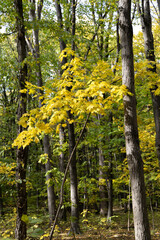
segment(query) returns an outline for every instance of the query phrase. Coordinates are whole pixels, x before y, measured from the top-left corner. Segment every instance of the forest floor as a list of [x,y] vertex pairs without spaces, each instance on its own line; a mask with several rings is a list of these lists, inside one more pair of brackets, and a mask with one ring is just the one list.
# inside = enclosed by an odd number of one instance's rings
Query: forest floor
[[[53,239],[58,240],[134,240],[134,232],[132,214],[130,214],[129,219],[129,223],[130,227],[128,232],[128,213],[126,213],[122,210],[114,210],[114,215],[109,223],[106,218],[101,217],[97,214],[93,213],[88,213],[87,216],[82,214],[80,221],[81,234],[78,235],[68,234],[69,230],[69,221],[65,222],[61,222],[57,225],[55,230]],[[30,217],[30,221],[28,224],[28,235],[27,240],[48,240],[48,236],[51,228],[47,228],[46,216],[39,215],[38,217],[34,215],[34,216]],[[7,218],[0,219],[0,240],[11,240],[15,239],[14,236],[15,221],[15,217],[12,216],[12,219],[9,219],[9,215],[7,220]],[[152,240],[160,240],[160,211],[155,211],[149,214],[150,224],[151,230]]]
[[[94,214],[90,214],[87,218],[82,220],[81,223],[81,228],[82,234],[73,236],[74,235],[68,236],[68,231],[61,233],[57,231],[57,233],[55,234],[53,239],[60,240],[114,240],[134,240],[134,235],[133,218],[132,214],[128,215],[128,213],[124,213],[124,211],[123,210],[115,209],[114,211],[114,215],[109,223],[106,218],[99,217],[98,215]],[[150,225],[151,230],[152,240],[160,240],[160,211],[156,211],[153,213],[149,213]],[[59,230],[63,231],[63,226],[62,229],[60,224],[59,229]],[[128,225],[130,226],[128,229]]]

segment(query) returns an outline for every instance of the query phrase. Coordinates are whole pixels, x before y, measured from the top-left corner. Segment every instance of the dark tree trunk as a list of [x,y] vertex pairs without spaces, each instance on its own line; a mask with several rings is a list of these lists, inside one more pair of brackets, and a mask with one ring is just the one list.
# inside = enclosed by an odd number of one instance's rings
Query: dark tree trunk
[[116,66],[119,61],[120,47],[119,31],[119,17],[118,15],[116,26],[116,38],[117,46],[116,57],[114,66],[113,70],[114,76],[116,73]]
[[[152,66],[146,69],[149,71],[156,72],[156,67],[154,51],[154,41],[152,31],[152,24],[150,11],[150,7],[149,0],[143,0],[141,8],[140,8],[139,4],[138,7],[141,19],[142,30],[144,39],[145,49],[145,55],[147,60],[149,60],[152,65]],[[155,95],[154,92],[158,87],[157,85],[153,85],[155,86],[150,89],[152,100],[153,110],[154,114],[154,118],[156,133],[155,145],[156,147],[157,155],[159,162],[159,166],[160,164],[160,97],[159,95]]]
[[[55,5],[57,17],[58,22],[59,26],[60,29],[63,30],[63,22],[62,15],[61,6],[58,0],[55,0]],[[66,44],[64,38],[63,40],[63,36],[62,35],[59,39],[60,47],[60,51],[62,51],[66,48]],[[67,63],[67,59],[68,58],[64,57],[61,63],[61,67],[62,66],[66,63]],[[62,76],[63,71],[64,70],[60,69],[60,73]]]
[[30,12],[30,16],[33,26],[33,45],[32,49],[33,55],[36,61],[36,73],[38,85],[40,87],[44,86],[43,85],[41,69],[40,56],[39,38],[39,31],[38,22],[40,21],[41,17],[41,13],[43,5],[43,0],[41,0],[37,7],[37,15],[36,13],[36,9],[35,0],[30,0],[31,6]]
[[140,151],[138,131],[137,124],[136,101],[134,83],[134,76],[133,53],[133,47],[132,42],[133,34],[131,20],[131,0],[119,0],[119,9],[120,37],[121,43],[122,65],[122,82],[133,95],[124,95],[123,99],[124,107],[124,121],[125,131],[126,153],[128,162],[131,184],[132,195],[133,213],[134,218],[135,238],[137,240],[151,240],[147,211],[145,191],[144,175],[143,170],[143,164]]
[[[26,223],[22,220],[22,216],[27,214],[27,203],[26,182],[26,172],[27,162],[28,148],[24,148],[22,147],[18,149],[17,150],[17,165],[16,172],[17,194],[17,217],[15,234],[15,238],[19,240],[27,239],[26,238]],[[24,89],[25,87],[25,82],[27,79],[27,64],[23,62],[25,61],[27,55],[26,51],[25,32],[24,22],[23,15],[23,11],[22,0],[15,0],[14,2],[16,13],[16,17],[17,39],[17,43],[18,61],[20,66],[18,74],[19,89]],[[24,93],[19,93],[19,101],[17,117],[18,121],[26,111],[27,95]],[[23,130],[22,126],[18,126],[18,134],[20,134]]]
[[[31,4],[30,15],[30,17],[33,23],[33,44],[32,49],[33,55],[35,59],[36,63],[36,71],[37,83],[38,87],[42,87],[43,85],[42,74],[41,70],[40,55],[39,36],[39,29],[36,23],[41,20],[41,15],[43,4],[43,0],[40,1],[37,7],[37,15],[36,13],[36,9],[35,0],[30,0]],[[51,186],[47,184],[47,189],[48,205],[48,209],[50,217],[50,221],[52,221],[54,219],[55,213],[55,200],[54,185]],[[51,152],[49,135],[45,135],[43,140],[44,154],[45,152],[48,156],[48,161],[45,166],[46,173],[50,170],[52,169],[51,162],[50,163],[52,155]],[[52,178],[52,174],[50,173],[46,175],[46,181],[50,181]],[[43,106],[42,105],[41,99],[39,102],[39,107]],[[41,89],[40,92],[43,96],[43,92]]]
[[27,148],[23,149],[21,146],[21,148],[17,150],[17,167],[16,171],[17,193],[17,218],[16,223],[15,238],[19,240],[27,239],[26,238],[26,223],[22,220],[22,216],[27,214],[27,202],[26,183],[26,176],[27,158]]

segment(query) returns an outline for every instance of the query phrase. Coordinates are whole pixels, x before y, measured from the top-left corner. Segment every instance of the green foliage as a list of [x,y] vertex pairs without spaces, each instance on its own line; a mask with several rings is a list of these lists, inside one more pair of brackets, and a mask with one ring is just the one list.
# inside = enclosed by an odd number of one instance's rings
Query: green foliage
[[[69,145],[67,127],[67,123],[74,123],[77,139],[82,128],[82,124],[88,114],[91,114],[84,136],[77,149],[77,165],[79,198],[82,211],[82,228],[97,234],[102,230],[116,228],[121,224],[121,216],[111,218],[111,224],[104,218],[96,217],[93,210],[99,212],[99,189],[101,185],[107,187],[107,179],[109,172],[109,164],[112,160],[112,172],[114,205],[126,204],[129,196],[129,174],[125,151],[123,121],[123,111],[122,98],[124,94],[130,94],[125,87],[121,85],[121,57],[118,63],[114,64],[117,58],[116,47],[117,42],[115,29],[117,14],[117,1],[99,1],[95,0],[82,2],[78,0],[77,7],[76,35],[74,37],[76,48],[75,52],[71,50],[72,37],[71,32],[71,2],[61,0],[64,29],[61,29],[55,17],[56,13],[53,2],[44,0],[42,19],[38,22],[31,22],[29,17],[30,1],[23,1],[25,24],[28,38],[33,45],[32,33],[33,23],[39,28],[40,54],[38,61],[29,49],[26,61],[28,68],[28,78],[26,82],[26,86],[20,93],[27,93],[27,113],[17,122],[16,118],[17,112],[19,91],[17,81],[17,76],[19,65],[17,59],[17,52],[15,38],[15,12],[11,0],[2,1],[0,8],[0,27],[6,26],[6,34],[0,33],[0,118],[1,125],[0,132],[0,182],[2,194],[4,212],[8,214],[12,212],[16,205],[16,183],[15,179],[16,163],[16,147],[25,147],[30,144],[26,177],[28,200],[28,215],[23,215],[22,220],[28,224],[28,239],[48,237],[49,231],[47,227],[48,222],[47,207],[47,186],[54,184],[57,203],[58,204],[59,191],[64,174],[59,169],[59,156],[64,153],[64,168],[69,155],[68,151]],[[140,143],[144,165],[144,169],[146,185],[147,201],[152,200],[153,207],[159,203],[159,194],[160,174],[155,147],[155,130],[150,91],[155,85],[159,86],[154,93],[160,95],[159,66],[157,62],[157,73],[148,72],[147,69],[152,67],[151,63],[145,60],[144,45],[142,33],[138,33],[134,38],[135,80]],[[53,168],[46,173],[53,176],[49,181],[45,183],[45,166],[49,157],[44,153],[42,145],[43,138],[46,134],[50,136]],[[7,215],[5,220],[1,220],[2,226],[1,231],[2,239],[14,239],[15,217],[15,211],[12,217]],[[153,21],[156,59],[159,63],[160,42],[159,31],[160,25]],[[70,210],[70,192],[69,187],[70,179],[67,175],[64,198],[64,207]],[[99,180],[99,147],[103,152],[105,166],[100,169],[105,172],[105,177]],[[44,87],[37,86],[37,62],[41,65]],[[59,144],[59,128],[61,124],[64,129],[65,135],[64,144]],[[59,37],[65,41],[67,47],[62,53],[59,44]],[[17,124],[27,129],[16,138]],[[74,119],[68,119],[67,110],[74,114]],[[67,63],[62,66],[61,61],[67,57]],[[111,112],[113,117],[112,122],[108,119]],[[40,215],[36,215],[40,209],[44,212]],[[58,225],[55,232],[59,234],[60,229]],[[105,43],[102,50],[101,43]],[[38,105],[41,100],[42,107]],[[114,74],[112,69],[116,70]],[[62,77],[60,75],[63,69]]]

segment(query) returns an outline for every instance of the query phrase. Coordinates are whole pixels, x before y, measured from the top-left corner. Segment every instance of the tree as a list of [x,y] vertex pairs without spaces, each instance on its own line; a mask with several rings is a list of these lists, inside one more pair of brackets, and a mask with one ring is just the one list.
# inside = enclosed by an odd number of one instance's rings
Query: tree
[[[156,73],[156,65],[155,58],[154,45],[154,41],[152,31],[152,23],[150,11],[150,7],[149,0],[143,0],[140,8],[140,4],[138,4],[138,8],[140,15],[142,29],[144,41],[145,55],[149,63],[149,65],[147,68],[148,72]],[[155,126],[156,132],[156,136],[155,143],[159,164],[160,166],[160,95],[155,94],[155,90],[156,91],[158,87],[156,83],[152,82],[152,86],[150,89],[152,99],[152,103],[154,115]]]
[[125,94],[123,98],[124,110],[124,123],[125,131],[126,153],[127,157],[130,176],[132,195],[133,213],[134,217],[135,237],[136,240],[142,240],[151,239],[146,205],[145,186],[144,180],[143,165],[139,144],[139,140],[137,122],[136,104],[136,100],[134,82],[134,75],[133,52],[133,48],[132,43],[133,33],[131,19],[131,1],[125,0],[119,0],[119,13],[120,35],[121,46],[122,64],[122,83],[126,86],[130,93],[131,94]]
[[[30,12],[30,16],[33,26],[32,34],[33,36],[33,46],[29,39],[27,39],[28,41],[28,45],[31,50],[32,53],[35,60],[36,67],[35,68],[35,72],[37,80],[37,86],[42,90],[39,90],[40,96],[44,94],[42,89],[43,85],[42,73],[41,69],[40,54],[39,33],[39,28],[38,26],[40,22],[41,18],[42,11],[43,5],[43,0],[41,0],[38,4],[37,2],[37,7],[36,6],[35,0],[30,0],[31,5]],[[54,184],[50,183],[53,177],[50,171],[52,167],[51,161],[52,157],[49,135],[45,134],[43,138],[43,143],[44,153],[47,154],[48,158],[47,162],[45,164],[46,174],[47,188],[48,204],[48,208],[51,222],[54,219],[55,213],[55,201]],[[39,100],[39,107],[43,106],[42,101],[43,100]],[[37,9],[37,13],[36,10],[36,8]]]
[[[71,163],[69,167],[70,171],[70,187],[71,207],[71,230],[75,233],[80,233],[79,224],[79,212],[78,207],[79,209],[78,194],[77,171],[76,162],[76,152],[74,152]],[[75,138],[75,134],[74,123],[69,123],[69,121],[70,121],[73,120],[73,115],[70,110],[68,111],[67,112],[68,118],[69,120],[67,123],[68,130],[69,144],[69,155],[71,155],[76,143]],[[77,1],[73,0],[71,2],[71,13],[71,32],[72,38],[71,45],[72,50],[75,51],[75,43],[74,39],[75,35],[75,31],[76,11],[76,2]],[[61,6],[58,0],[56,0],[55,3],[56,10],[58,23],[61,30],[63,30],[63,20]],[[62,36],[59,40],[60,44],[60,51],[64,51],[66,47],[66,43]],[[67,58],[63,57],[61,64],[62,67],[67,62]],[[67,90],[70,91],[70,87],[67,87]],[[61,68],[60,72],[63,73],[62,69]]]
[[160,15],[160,0],[157,0],[157,2],[159,13],[159,17]]
[[[26,169],[27,173],[26,179],[28,214],[23,213],[21,219],[24,223],[29,221],[27,238],[42,238],[41,227],[47,227],[49,222],[47,211],[47,189],[45,183],[45,165],[51,158],[48,174],[50,187],[54,182],[55,199],[62,204],[63,197],[60,192],[62,180],[65,170],[67,157],[71,162],[71,166],[67,165],[71,175],[65,174],[66,182],[64,188],[64,207],[58,207],[62,214],[55,217],[63,226],[70,224],[70,230],[79,232],[79,215],[82,224],[94,218],[95,222],[107,231],[107,217],[112,221],[112,204],[116,207],[124,207],[129,203],[127,199],[130,195],[129,174],[124,144],[123,111],[123,101],[122,97],[124,94],[125,119],[132,113],[129,117],[129,123],[125,120],[126,124],[130,131],[126,132],[126,137],[134,146],[131,150],[127,147],[127,157],[131,159],[129,166],[132,182],[134,207],[137,199],[141,201],[138,207],[142,207],[144,190],[142,164],[143,157],[147,202],[156,208],[159,203],[159,187],[160,177],[158,163],[154,146],[155,134],[154,120],[150,90],[155,88],[152,84],[156,83],[157,87],[154,93],[159,95],[159,64],[156,63],[156,73],[151,71],[156,62],[152,61],[149,65],[145,59],[144,43],[142,33],[135,35],[133,48],[135,55],[134,59],[135,65],[134,71],[130,66],[131,71],[123,69],[123,75],[128,74],[126,86],[121,84],[121,65],[118,22],[117,17],[117,0],[110,1],[100,0],[73,1],[63,0],[52,1],[28,0],[23,2],[25,33],[27,45],[27,56],[22,64],[17,61],[15,21],[15,16],[8,1],[3,1],[0,7],[1,21],[6,27],[6,32],[0,34],[0,120],[1,124],[0,133],[0,196],[0,201],[0,207],[3,212],[13,214],[13,209],[16,205],[15,199],[16,191],[14,173],[16,162],[16,151],[10,146],[15,138],[17,126],[16,117],[19,95],[23,93],[27,98],[27,112],[18,120],[24,131],[20,132],[13,145],[24,149],[30,144]],[[24,67],[27,62],[28,73],[24,89],[19,92],[20,88],[16,77],[18,68]],[[79,143],[71,161],[71,150],[77,141],[82,125],[89,113],[90,116],[85,134]],[[159,25],[155,24],[155,53],[157,60],[159,57],[159,38],[158,33]],[[9,227],[1,225],[0,230],[6,228],[7,232],[2,233],[3,237],[9,237],[14,238],[11,230],[14,226],[8,223]],[[68,210],[66,215],[71,222],[62,222],[61,217],[64,209]],[[130,54],[126,61],[131,61],[132,55],[122,43],[123,59],[124,68],[124,49]],[[125,32],[122,39],[126,38],[126,32],[130,38],[127,42],[132,47],[130,43],[131,37],[128,32],[126,25],[123,24]],[[138,138],[135,107],[138,113],[139,140]],[[134,222],[137,230],[137,221],[142,221],[146,218],[144,214]],[[135,191],[135,183],[141,191],[141,196]],[[45,232],[43,238],[47,237],[48,228]],[[135,91],[134,90],[134,82],[133,71],[135,75]],[[45,135],[48,139],[44,145]],[[39,155],[44,152],[44,147],[47,154]],[[138,140],[140,143],[141,157],[140,153]],[[52,207],[56,205],[49,201]],[[52,212],[50,218],[55,218]],[[136,98],[132,95],[136,91]],[[14,218],[10,219],[14,225]],[[10,217],[6,214],[5,219]],[[18,179],[18,184],[22,181]]]
[[[17,217],[15,234],[15,238],[19,240],[27,239],[26,238],[26,224],[23,220],[23,216],[27,214],[27,203],[26,182],[26,173],[27,163],[28,147],[23,148],[23,147],[17,149],[17,165],[16,172],[17,194]],[[23,9],[22,0],[15,0],[14,3],[16,14],[17,46],[18,58],[19,68],[17,77],[18,79],[19,90],[20,90],[24,89],[25,85],[25,81],[27,80],[27,65],[25,61],[27,56],[27,52],[26,50],[27,48],[25,38],[25,30],[23,14]],[[21,120],[20,119],[25,112],[26,114],[27,94],[25,93],[21,93],[20,91],[19,96],[19,102],[18,106],[17,115],[18,120]],[[22,126],[20,125],[19,124],[18,130],[18,134],[20,134],[23,130]]]

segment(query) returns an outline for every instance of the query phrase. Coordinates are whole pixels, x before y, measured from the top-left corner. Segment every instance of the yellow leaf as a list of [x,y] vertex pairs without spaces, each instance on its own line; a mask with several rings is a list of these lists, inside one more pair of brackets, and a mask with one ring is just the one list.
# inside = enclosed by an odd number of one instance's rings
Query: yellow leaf
[[23,89],[18,92],[22,93],[27,93],[27,89]]

